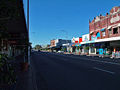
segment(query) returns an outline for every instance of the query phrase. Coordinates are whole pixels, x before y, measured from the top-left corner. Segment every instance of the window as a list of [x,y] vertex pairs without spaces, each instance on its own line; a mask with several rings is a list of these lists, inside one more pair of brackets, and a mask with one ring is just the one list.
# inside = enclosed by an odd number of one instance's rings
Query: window
[[102,36],[104,37],[106,35],[105,31],[102,31]]
[[119,32],[117,33],[120,33],[120,26],[119,28]]
[[113,34],[118,34],[118,28],[113,28]]
[[91,53],[95,53],[95,48],[91,48]]
[[109,29],[109,35],[113,34],[112,33],[112,29]]

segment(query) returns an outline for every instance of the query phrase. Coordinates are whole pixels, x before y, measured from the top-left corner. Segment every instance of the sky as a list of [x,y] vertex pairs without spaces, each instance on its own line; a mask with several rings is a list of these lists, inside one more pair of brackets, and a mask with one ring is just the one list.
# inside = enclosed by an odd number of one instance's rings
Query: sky
[[[100,15],[100,14],[105,15],[115,6],[120,6],[120,1],[118,0],[29,0],[30,2],[30,33],[29,31],[30,38],[30,42],[32,42],[32,46],[34,47],[37,44],[43,45],[50,44],[50,40],[55,39],[70,39],[70,40],[74,37],[82,37],[82,35],[89,33],[89,19],[92,20],[93,20],[93,18]],[[24,4],[24,8],[26,17],[27,17],[27,0],[23,0]]]

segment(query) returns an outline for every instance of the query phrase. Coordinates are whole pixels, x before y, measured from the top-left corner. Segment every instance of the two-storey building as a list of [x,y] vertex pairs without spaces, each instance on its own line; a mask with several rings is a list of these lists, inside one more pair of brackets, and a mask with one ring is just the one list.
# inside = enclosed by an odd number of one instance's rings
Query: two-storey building
[[120,7],[113,7],[110,11],[110,13],[106,13],[106,15],[104,16],[101,15],[96,17],[91,21],[89,21],[89,26],[90,42],[91,40],[90,45],[90,49],[91,49],[90,53],[96,54],[100,54],[104,52],[106,54],[113,52],[111,51],[117,52],[115,51],[120,51]]

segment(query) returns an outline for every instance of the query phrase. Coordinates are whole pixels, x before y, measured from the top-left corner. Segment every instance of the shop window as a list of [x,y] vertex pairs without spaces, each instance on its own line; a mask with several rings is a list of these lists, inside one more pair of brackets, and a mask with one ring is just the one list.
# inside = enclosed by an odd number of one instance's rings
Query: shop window
[[113,34],[112,33],[112,29],[109,29],[109,35]]
[[91,48],[91,53],[95,53],[95,48]]
[[105,31],[102,31],[102,36],[104,37],[106,35]]
[[119,28],[119,34],[120,32],[120,26]]
[[113,28],[113,34],[118,34],[118,28]]

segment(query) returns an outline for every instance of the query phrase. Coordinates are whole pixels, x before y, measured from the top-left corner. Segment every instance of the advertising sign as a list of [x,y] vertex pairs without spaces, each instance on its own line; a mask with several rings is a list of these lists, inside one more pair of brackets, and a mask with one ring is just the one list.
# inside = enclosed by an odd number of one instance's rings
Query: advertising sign
[[79,43],[79,37],[77,38],[73,37],[72,39],[72,43]]
[[82,35],[82,41],[84,42],[88,42],[90,40],[89,35],[90,34],[84,34],[86,35]]

